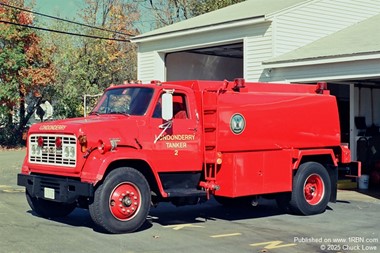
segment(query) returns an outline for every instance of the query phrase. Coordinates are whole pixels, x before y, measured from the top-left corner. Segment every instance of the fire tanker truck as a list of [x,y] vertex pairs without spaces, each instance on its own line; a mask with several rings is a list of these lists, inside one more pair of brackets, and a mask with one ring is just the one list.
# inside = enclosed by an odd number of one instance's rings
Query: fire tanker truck
[[26,187],[26,198],[32,210],[42,217],[63,217],[71,213],[76,207],[87,208],[95,224],[109,233],[132,232],[140,228],[145,221],[152,205],[165,201],[178,205],[196,204],[213,196],[221,205],[255,201],[258,196],[274,198],[283,210],[303,215],[311,215],[324,212],[329,202],[337,199],[338,168],[348,168],[352,175],[360,176],[360,162],[352,162],[348,145],[340,143],[340,130],[338,110],[335,97],[331,95],[325,83],[310,84],[287,84],[249,83],[240,78],[233,81],[185,81],[165,82],[153,81],[148,84],[127,84],[108,87],[88,117],[38,123],[30,128],[27,139],[27,152],[17,184]]

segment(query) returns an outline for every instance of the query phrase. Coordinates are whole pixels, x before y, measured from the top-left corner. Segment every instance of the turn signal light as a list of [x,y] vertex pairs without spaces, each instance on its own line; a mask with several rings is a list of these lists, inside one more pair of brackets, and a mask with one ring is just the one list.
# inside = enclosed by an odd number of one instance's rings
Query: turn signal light
[[81,135],[78,137],[78,141],[81,147],[81,152],[84,153],[86,152],[87,148],[87,139],[86,135]]

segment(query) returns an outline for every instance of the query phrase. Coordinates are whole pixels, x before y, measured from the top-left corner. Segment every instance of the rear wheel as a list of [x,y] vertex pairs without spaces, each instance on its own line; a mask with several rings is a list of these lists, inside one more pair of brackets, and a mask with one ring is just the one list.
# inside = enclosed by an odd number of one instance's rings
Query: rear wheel
[[26,191],[26,195],[27,201],[32,210],[38,215],[45,218],[55,218],[64,217],[70,214],[76,207],[76,203],[73,203],[69,204],[56,202],[38,198],[34,197],[31,196],[28,191]]
[[313,162],[308,162],[301,165],[298,170],[293,180],[293,188],[289,205],[292,211],[299,214],[307,215],[311,215],[320,213],[324,212],[326,208],[330,198],[331,192],[331,181],[328,173],[326,169],[321,164]]
[[89,206],[90,214],[94,222],[102,228],[111,233],[120,233],[133,232],[142,226],[145,221],[150,209],[151,198],[149,186],[144,176],[138,171],[132,168],[124,167],[112,171],[106,178],[103,184],[96,189],[93,202]]

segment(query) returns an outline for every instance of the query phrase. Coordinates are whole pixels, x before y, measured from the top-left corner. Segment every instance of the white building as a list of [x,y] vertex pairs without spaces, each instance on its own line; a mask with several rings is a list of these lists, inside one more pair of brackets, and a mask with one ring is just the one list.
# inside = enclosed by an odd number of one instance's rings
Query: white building
[[196,17],[137,36],[131,40],[138,45],[138,78],[144,82],[152,80],[160,80],[164,81],[190,79],[232,80],[237,77],[243,77],[248,81],[283,82],[299,82],[304,83],[326,81],[333,94],[337,96],[340,111],[342,130],[342,142],[349,142],[354,154],[358,137],[355,121],[356,116],[365,116],[367,126],[380,125],[380,34],[377,27],[380,22],[380,0],[250,0]]

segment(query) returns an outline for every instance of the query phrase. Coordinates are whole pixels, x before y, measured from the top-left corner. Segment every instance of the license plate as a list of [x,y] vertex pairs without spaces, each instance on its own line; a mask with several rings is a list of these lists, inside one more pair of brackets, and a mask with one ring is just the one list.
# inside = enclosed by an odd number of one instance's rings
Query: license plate
[[51,188],[46,188],[45,186],[44,191],[44,197],[48,199],[55,199],[55,190]]

